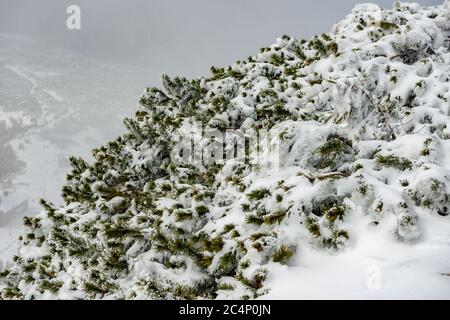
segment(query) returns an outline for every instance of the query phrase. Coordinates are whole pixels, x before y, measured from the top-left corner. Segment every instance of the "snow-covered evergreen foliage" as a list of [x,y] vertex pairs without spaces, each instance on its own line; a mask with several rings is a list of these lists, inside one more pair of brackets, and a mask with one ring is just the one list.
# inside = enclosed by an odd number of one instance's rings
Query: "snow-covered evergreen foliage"
[[[140,100],[140,107],[135,116],[124,121],[129,132],[93,151],[95,162],[89,163],[75,157],[71,159],[72,168],[62,192],[66,205],[61,207],[42,201],[45,212],[24,220],[25,228],[18,253],[2,273],[0,284],[2,299],[83,298],[132,299],[255,298],[268,292],[265,285],[274,264],[290,264],[301,246],[314,246],[319,250],[342,251],[353,238],[346,217],[364,212],[371,222],[368,229],[388,223],[398,241],[420,241],[421,232],[416,212],[422,209],[434,215],[448,216],[450,204],[450,38],[450,10],[448,1],[443,6],[432,7],[396,2],[393,9],[385,10],[371,4],[359,5],[329,32],[307,41],[284,36],[258,54],[224,68],[211,67],[211,76],[192,80],[162,76],[162,88],[148,88]],[[177,161],[174,146],[192,135],[188,130],[195,121],[203,123],[204,128],[265,130],[279,141],[279,168],[256,167],[247,161],[260,149],[250,144],[240,157],[205,164],[200,161],[187,163]],[[214,143],[208,136],[194,135],[195,143],[204,147]]]

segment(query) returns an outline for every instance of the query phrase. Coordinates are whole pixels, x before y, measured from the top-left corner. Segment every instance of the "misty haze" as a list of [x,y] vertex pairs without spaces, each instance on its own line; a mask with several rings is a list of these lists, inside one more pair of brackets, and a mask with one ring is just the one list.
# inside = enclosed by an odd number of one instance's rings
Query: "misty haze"
[[[213,1],[209,0],[134,0],[130,1],[110,0],[1,0],[0,5],[0,271],[17,251],[18,237],[23,230],[22,218],[42,213],[41,198],[57,206],[64,206],[61,191],[69,171],[69,157],[80,157],[89,162],[93,160],[92,150],[128,132],[123,123],[125,117],[133,117],[138,109],[139,99],[148,87],[161,87],[161,75],[166,73],[170,77],[182,76],[187,78],[210,77],[211,66],[225,67],[252,57],[275,42],[282,43],[285,35],[300,39],[311,40],[315,36],[330,32],[336,23],[346,18],[361,1],[343,0],[296,1],[290,0]],[[348,177],[349,173],[342,173],[328,161],[318,172],[289,173],[284,179],[297,174],[315,183],[333,177]],[[393,65],[402,59],[405,70],[426,57],[409,48],[407,52],[412,58],[393,54]],[[73,4],[80,8],[80,29],[68,29],[66,20],[72,15],[65,10]],[[274,289],[271,298],[286,297],[284,290],[290,282],[289,273],[277,269],[282,289]],[[329,258],[307,250],[305,255],[313,261],[328,264]],[[397,120],[392,133],[381,124],[372,135],[377,136],[379,127],[391,135],[386,141],[395,137],[395,129],[408,121]],[[311,79],[308,84],[344,84],[330,78]],[[364,266],[385,261],[362,255],[357,257]],[[378,7],[392,9],[394,0],[372,0]],[[419,0],[419,5],[425,7],[442,5],[443,0]],[[434,277],[437,298],[450,296]],[[345,145],[351,152],[378,152],[369,143],[359,150]],[[339,66],[321,64],[316,71],[337,72]],[[308,102],[325,105],[329,102],[319,102],[322,93],[317,92]],[[340,295],[337,290],[329,296],[314,291],[313,297],[328,298]],[[345,100],[344,94],[335,94],[341,98],[336,104],[353,103],[357,98]],[[347,110],[335,123],[340,124],[353,114]],[[326,113],[323,118],[312,116],[306,120],[321,121],[332,117]],[[348,262],[343,258],[337,262],[337,268],[345,269]],[[443,53],[440,49],[424,48],[426,54]],[[226,76],[219,69],[214,80],[220,80]],[[267,231],[252,234],[255,242]],[[421,125],[431,124],[424,112]],[[333,43],[324,49],[329,54],[335,48]],[[400,72],[390,77],[394,84],[400,76]],[[397,26],[380,24],[384,31]],[[308,132],[325,134],[312,126]],[[438,240],[448,244],[448,233]],[[446,257],[435,265],[444,266],[448,261]],[[397,166],[409,168],[410,162],[404,162]],[[417,94],[405,103],[413,105]],[[447,99],[440,94],[436,104]],[[221,293],[220,298],[237,298]],[[389,174],[382,178],[392,184]],[[316,153],[307,165],[318,159]],[[337,201],[324,199],[337,207]],[[406,178],[399,175],[396,184]],[[446,215],[439,206],[439,216]],[[427,271],[425,263],[418,269]],[[349,144],[344,138],[337,143]],[[401,150],[407,149],[406,138]],[[312,212],[320,211],[312,204]],[[272,115],[274,123],[281,120]],[[417,205],[421,203],[422,199],[414,199]],[[374,191],[376,201],[381,196]],[[370,100],[366,91],[362,96]],[[371,293],[367,297],[381,297]],[[449,150],[447,145],[438,150]],[[391,166],[392,158],[385,160]],[[342,73],[347,75],[347,69],[343,68]],[[325,276],[323,283],[331,280]],[[303,92],[297,99],[304,99]],[[311,75],[303,73],[299,78]],[[276,203],[284,203],[278,197]],[[295,90],[306,87],[298,85]],[[232,273],[232,268],[223,274]],[[275,66],[283,65],[272,61]],[[354,255],[361,254],[355,249]],[[305,298],[302,292],[298,297]],[[388,194],[390,189],[382,191]],[[365,23],[358,27],[365,28]]]

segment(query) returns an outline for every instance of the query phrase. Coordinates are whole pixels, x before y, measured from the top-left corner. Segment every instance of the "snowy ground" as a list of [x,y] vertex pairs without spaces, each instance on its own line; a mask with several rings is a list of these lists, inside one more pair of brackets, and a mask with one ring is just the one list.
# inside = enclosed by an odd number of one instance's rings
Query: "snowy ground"
[[[57,49],[50,49],[25,37],[0,34],[0,147],[5,146],[12,147],[13,153],[4,161],[0,154],[0,260],[11,256],[15,251],[15,241],[20,231],[21,216],[34,215],[40,210],[38,202],[41,197],[60,204],[59,194],[68,166],[68,156],[75,155],[90,159],[90,150],[123,132],[122,118],[133,113],[139,96],[146,86],[151,70],[133,68],[128,66],[114,65],[81,56],[73,52]],[[17,166],[7,161],[21,163]]]
[[354,241],[346,250],[338,254],[316,250],[308,246],[301,247],[294,266],[282,266],[274,264],[274,275],[277,279],[276,285],[268,283],[272,290],[262,299],[450,299],[450,221],[444,217],[425,215],[420,215],[423,236],[414,243],[398,242],[388,228],[379,228],[367,232],[367,225],[370,221],[361,222],[361,216],[353,221],[353,226]]
[[[122,132],[120,119],[133,111],[140,92],[145,86],[146,72],[120,66],[109,66],[62,51],[50,51],[39,48],[27,39],[5,36],[0,36],[0,122],[4,121],[10,133],[2,143],[6,143],[12,147],[18,160],[25,164],[14,176],[1,181],[0,208],[4,225],[0,224],[0,259],[11,255],[15,251],[14,239],[17,235],[19,217],[25,214],[33,214],[37,209],[37,200],[42,197],[57,202],[60,188],[67,168],[67,157],[73,153],[89,159],[89,149]],[[351,235],[349,245],[340,252],[313,249],[306,242],[298,248],[295,260],[288,266],[270,262],[271,275],[266,284],[270,291],[262,299],[450,299],[450,219],[418,208],[416,213],[421,234],[419,238],[409,242],[400,241],[393,232],[398,220],[395,215],[383,217],[376,228],[369,227],[373,220],[360,208],[355,208],[345,220],[345,226]],[[401,148],[404,153],[414,152],[415,141],[402,141]],[[442,145],[443,160],[450,157],[449,144],[445,141]],[[288,225],[285,230],[296,230],[294,226]],[[450,170],[448,163],[443,169]]]

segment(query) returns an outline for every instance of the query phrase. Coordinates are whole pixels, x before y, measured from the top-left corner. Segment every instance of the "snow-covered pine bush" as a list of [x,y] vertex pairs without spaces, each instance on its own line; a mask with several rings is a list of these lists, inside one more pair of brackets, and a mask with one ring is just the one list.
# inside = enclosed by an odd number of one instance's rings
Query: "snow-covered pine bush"
[[[82,298],[135,299],[256,298],[271,289],[264,286],[274,264],[293,265],[300,247],[313,246],[320,250],[344,250],[349,241],[354,241],[348,219],[366,219],[371,229],[386,223],[398,241],[421,240],[417,212],[447,216],[450,204],[450,20],[449,4],[428,8],[397,1],[393,9],[385,10],[371,4],[359,5],[329,32],[307,41],[284,36],[258,54],[224,68],[212,67],[210,76],[192,80],[162,76],[162,88],[150,88],[145,91],[135,116],[123,121],[129,132],[93,151],[93,164],[74,157],[62,194],[66,205],[59,207],[42,200],[44,212],[24,220],[25,228],[18,253],[2,272],[0,288],[2,299]],[[192,156],[201,161],[181,162],[174,146],[186,140],[203,147],[222,141],[189,131],[193,122],[201,122],[204,128],[265,130],[269,137],[279,138],[278,170],[268,166],[256,166],[247,160],[260,150],[251,143],[239,157],[204,164],[198,149]]]

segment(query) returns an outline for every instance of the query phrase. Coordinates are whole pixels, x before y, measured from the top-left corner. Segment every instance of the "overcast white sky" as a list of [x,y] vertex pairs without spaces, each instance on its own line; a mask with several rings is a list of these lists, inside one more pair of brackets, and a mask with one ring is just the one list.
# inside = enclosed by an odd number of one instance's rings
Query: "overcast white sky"
[[[79,51],[87,55],[122,63],[150,67],[157,73],[165,72],[173,75],[178,74],[194,76],[206,73],[211,65],[226,65],[255,53],[262,47],[273,43],[276,37],[286,34],[302,38],[308,38],[316,34],[328,31],[335,22],[343,18],[356,3],[368,1],[345,0],[190,0],[25,0],[0,0],[0,32],[27,35],[37,40],[49,42],[51,46],[68,48]],[[64,25],[67,17],[66,8],[71,4],[80,5],[82,14],[82,30],[70,31]],[[392,7],[393,0],[375,0],[374,2],[384,7]],[[440,3],[444,0],[419,0],[421,5],[434,5]]]

